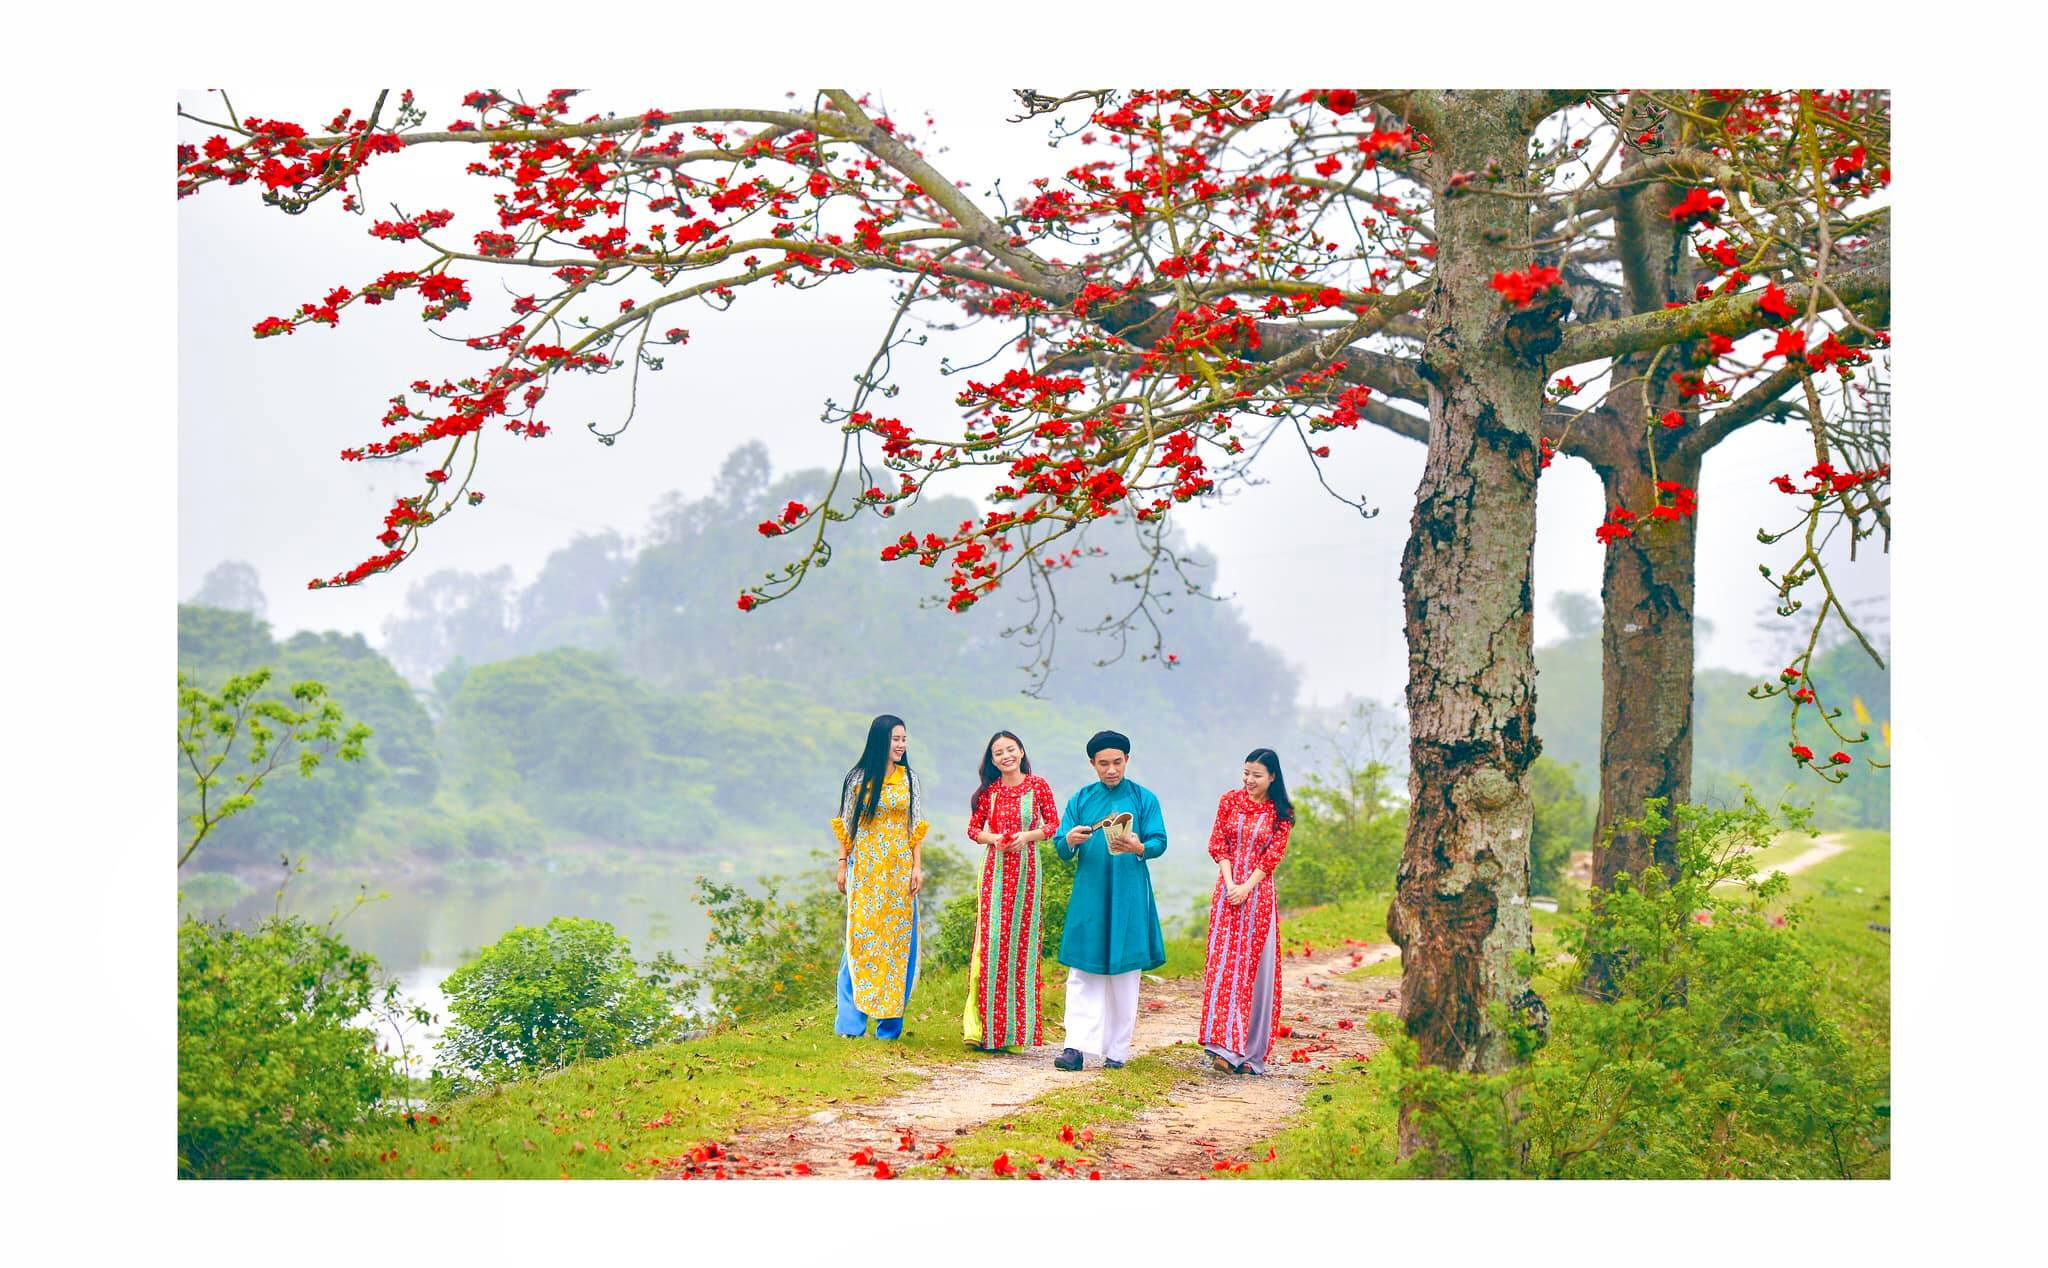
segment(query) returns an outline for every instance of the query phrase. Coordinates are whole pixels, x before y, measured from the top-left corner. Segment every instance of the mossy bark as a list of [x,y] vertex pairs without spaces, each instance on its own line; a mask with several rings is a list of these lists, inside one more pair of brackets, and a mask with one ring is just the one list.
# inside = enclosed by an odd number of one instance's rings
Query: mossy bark
[[[1526,190],[1527,129],[1519,93],[1446,91],[1434,96],[1431,167],[1439,247],[1437,284],[1427,309],[1422,373],[1429,383],[1429,451],[1402,564],[1409,666],[1411,814],[1388,927],[1403,952],[1402,1021],[1428,1064],[1463,1071],[1497,1071],[1511,1061],[1504,1016],[1528,991],[1513,961],[1531,945],[1527,889],[1531,802],[1524,774],[1537,753],[1531,594],[1542,367],[1521,358],[1505,339],[1510,312],[1488,284],[1495,271],[1527,269],[1531,262],[1526,202],[1452,190],[1454,174],[1498,171],[1501,190]],[[1403,1112],[1404,1147],[1414,1147]]]

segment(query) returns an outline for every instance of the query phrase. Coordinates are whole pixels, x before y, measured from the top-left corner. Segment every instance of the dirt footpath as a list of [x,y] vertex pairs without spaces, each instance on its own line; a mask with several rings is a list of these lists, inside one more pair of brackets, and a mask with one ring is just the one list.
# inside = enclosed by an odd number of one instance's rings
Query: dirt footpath
[[[1398,1008],[1398,978],[1346,981],[1337,975],[1399,955],[1393,945],[1354,943],[1339,950],[1282,958],[1284,1035],[1276,1037],[1266,1077],[1237,1076],[1211,1071],[1193,1041],[1200,1025],[1200,979],[1144,981],[1131,1057],[1180,1044],[1189,1044],[1184,1056],[1197,1081],[1178,1089],[1174,1102],[1107,1129],[1114,1140],[1095,1153],[1105,1179],[1189,1177],[1210,1171],[1215,1159],[1237,1159],[1250,1144],[1283,1129],[1301,1110],[1311,1071],[1336,1059],[1368,1055],[1379,1046],[1365,1024],[1368,1014]],[[1018,1052],[990,1054],[966,1064],[910,1068],[929,1080],[899,1097],[819,1111],[801,1122],[743,1136],[726,1147],[730,1155],[747,1160],[746,1176],[868,1177],[872,1170],[849,1160],[864,1147],[882,1158],[894,1158],[903,1132],[938,1141],[999,1119],[1045,1093],[1116,1075],[1091,1065],[1077,1074],[1053,1069],[1059,1026],[1048,1018],[1049,1045]]]

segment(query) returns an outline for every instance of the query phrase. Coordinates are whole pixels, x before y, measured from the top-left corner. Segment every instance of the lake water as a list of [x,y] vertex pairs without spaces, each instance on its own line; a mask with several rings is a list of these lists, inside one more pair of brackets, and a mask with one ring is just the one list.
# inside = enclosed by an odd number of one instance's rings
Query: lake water
[[[524,868],[379,873],[333,872],[312,863],[286,887],[284,910],[320,923],[340,913],[334,929],[350,945],[375,956],[406,997],[446,1020],[446,1002],[438,986],[453,970],[516,926],[540,926],[556,915],[605,920],[630,942],[635,958],[645,959],[662,950],[688,960],[700,952],[710,929],[707,913],[694,902],[698,875],[755,886],[759,879],[730,859],[700,858],[666,864],[624,859],[613,865],[587,859],[560,860]],[[275,886],[225,905],[188,904],[200,916],[224,914],[238,926],[251,927],[276,909]],[[431,1069],[431,1047],[440,1034],[440,1022],[402,1036],[415,1074]],[[366,884],[370,894],[386,891],[388,896],[350,909]],[[398,1051],[398,1039],[386,1025],[379,1031],[393,1052]]]

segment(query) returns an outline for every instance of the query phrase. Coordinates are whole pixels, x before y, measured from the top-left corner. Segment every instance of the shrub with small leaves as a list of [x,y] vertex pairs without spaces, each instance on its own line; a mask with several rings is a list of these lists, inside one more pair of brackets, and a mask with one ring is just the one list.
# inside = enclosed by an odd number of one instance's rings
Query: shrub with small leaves
[[1056,954],[1060,946],[1078,862],[1061,862],[1051,841],[1039,844],[1039,872],[1041,880],[1041,955]]
[[627,942],[606,921],[557,916],[542,927],[516,927],[441,982],[452,1019],[440,1043],[441,1066],[457,1084],[504,1079],[535,1071],[558,1068],[576,1060],[605,1057],[674,1037],[682,1028],[662,976],[643,977]]
[[333,1143],[368,1117],[401,1083],[400,1063],[380,1052],[378,1034],[355,1023],[367,1011],[425,1021],[423,1013],[401,1005],[395,983],[379,983],[375,959],[348,946],[328,928],[285,915],[246,933],[218,922],[184,919],[178,934],[178,1175],[187,1178],[291,1177],[323,1174]]
[[764,877],[759,895],[732,884],[699,877],[698,900],[712,922],[704,957],[675,973],[674,995],[691,1003],[695,1023],[725,1025],[802,1006],[813,1007],[831,1000],[842,948],[846,901],[829,883],[814,882],[794,899],[781,897],[781,877]]
[[1314,774],[1300,784],[1293,798],[1296,819],[1285,860],[1274,877],[1278,901],[1285,908],[1315,905],[1391,889],[1406,833],[1407,807],[1395,796],[1390,767],[1375,760],[1353,770],[1339,783]]
[[970,890],[955,894],[939,912],[937,937],[933,939],[930,966],[939,970],[957,970],[966,968],[971,962],[978,912],[978,892]]

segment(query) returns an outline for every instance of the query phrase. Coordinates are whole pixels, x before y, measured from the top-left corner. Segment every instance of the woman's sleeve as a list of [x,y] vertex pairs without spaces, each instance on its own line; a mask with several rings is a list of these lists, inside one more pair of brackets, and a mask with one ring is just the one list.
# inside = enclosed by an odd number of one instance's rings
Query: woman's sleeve
[[1211,859],[1221,862],[1229,856],[1229,850],[1225,832],[1226,815],[1225,810],[1231,796],[1227,792],[1220,799],[1209,839],[1208,850]]
[[930,828],[929,822],[921,819],[911,826],[909,844],[914,849],[920,847]]
[[1269,878],[1274,875],[1275,870],[1282,860],[1288,845],[1292,826],[1292,822],[1279,822],[1277,818],[1269,844],[1261,859],[1260,870]]
[[1058,828],[1061,821],[1060,812],[1052,789],[1042,777],[1036,777],[1041,796],[1035,799],[1040,828],[1051,838],[1056,837]]
[[993,787],[977,798],[968,826],[968,839],[971,844],[987,824],[993,792]]
[[839,853],[843,856],[849,854],[852,848],[848,825],[855,812],[855,800],[852,795],[854,784],[854,775],[850,773],[842,786],[840,814],[831,821],[831,826],[839,847]]

